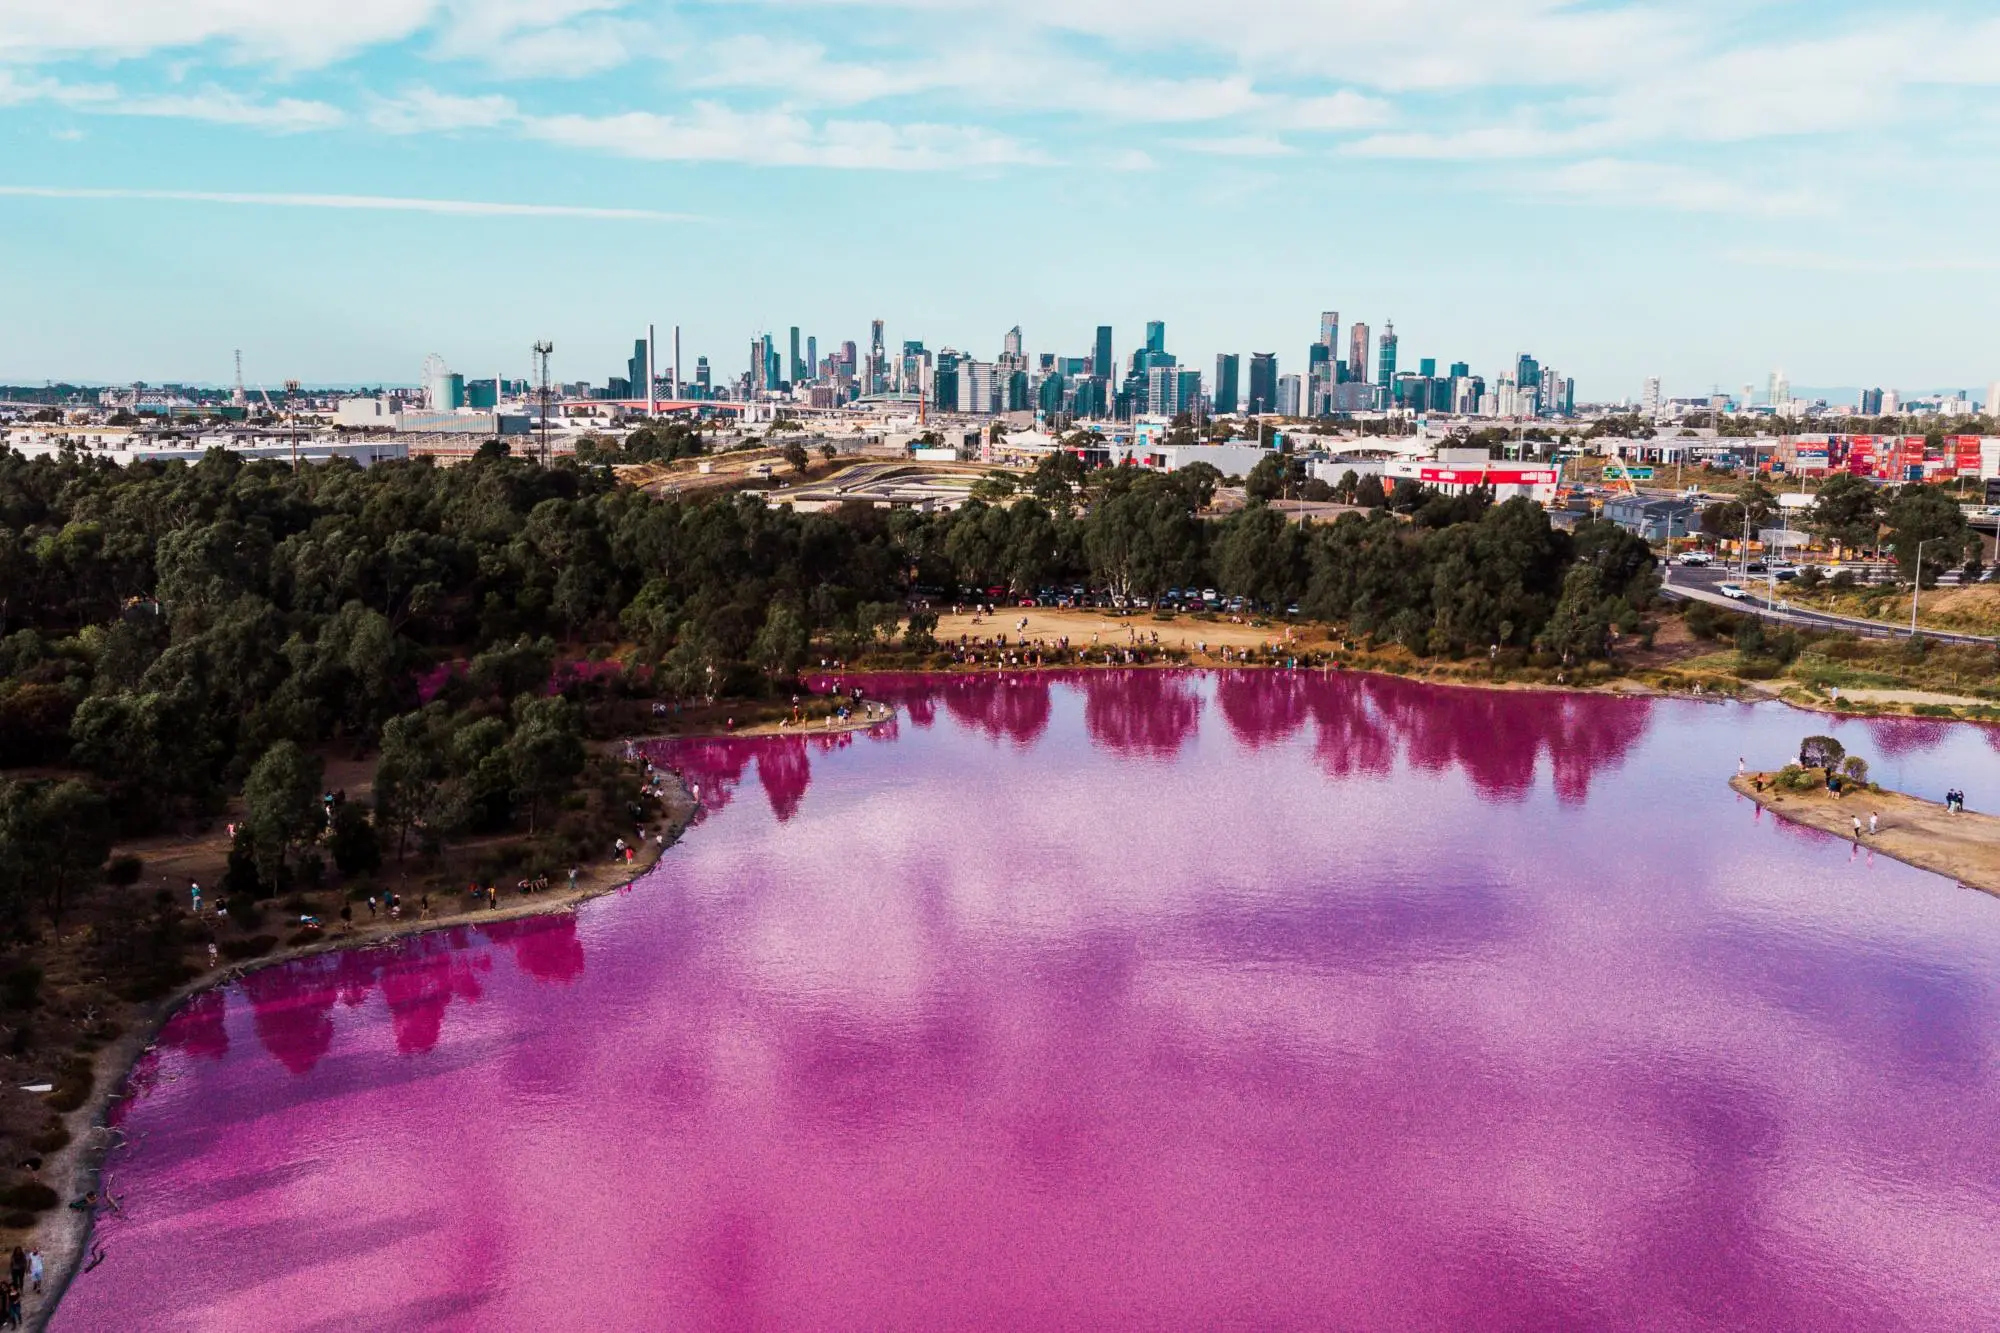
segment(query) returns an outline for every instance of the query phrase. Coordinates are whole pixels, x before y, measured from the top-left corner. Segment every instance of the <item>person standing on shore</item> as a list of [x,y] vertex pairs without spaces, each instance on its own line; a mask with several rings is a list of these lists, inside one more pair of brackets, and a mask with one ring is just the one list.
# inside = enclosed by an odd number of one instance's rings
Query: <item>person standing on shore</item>
[[1863,836],[1863,830],[1860,818],[1857,815],[1852,817],[1853,834],[1856,841],[1860,841]]
[[13,1287],[18,1291],[25,1286],[29,1265],[27,1255],[22,1247],[16,1246],[13,1250],[10,1263],[10,1271]]
[[1868,823],[1868,831],[1871,836],[1875,834],[1878,830],[1879,816],[1878,812],[1871,812]]
[[39,1248],[29,1250],[29,1274],[33,1291],[38,1294],[42,1292],[44,1273],[44,1260]]

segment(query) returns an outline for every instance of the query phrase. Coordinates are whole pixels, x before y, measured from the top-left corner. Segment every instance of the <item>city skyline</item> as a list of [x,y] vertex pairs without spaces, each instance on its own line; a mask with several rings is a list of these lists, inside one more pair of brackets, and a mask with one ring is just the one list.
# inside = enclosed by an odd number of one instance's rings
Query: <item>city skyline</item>
[[[1017,322],[1040,349],[1086,350],[1097,323],[1181,328],[1184,364],[1312,342],[1316,300],[1379,328],[1391,319],[1438,355],[1495,367],[1533,346],[1603,399],[1634,398],[1654,375],[1673,393],[1736,388],[1784,365],[1799,384],[1984,387],[2000,368],[1978,313],[2000,299],[2000,266],[1982,232],[1998,185],[1961,164],[1989,159],[1999,130],[1980,110],[2000,78],[2000,21],[1949,0],[1914,10],[1872,1],[1815,7],[1810,30],[1787,7],[1428,0],[1412,8],[1259,0],[1221,15],[1187,0],[1135,9],[1125,0],[1017,6],[1002,19],[969,0],[685,7],[644,0],[565,0],[538,13],[501,0],[296,0],[284,6],[98,0],[0,13],[0,113],[11,151],[0,178],[0,280],[33,317],[0,327],[0,380],[225,381],[234,348],[265,383],[402,381],[427,352],[519,372],[541,338],[579,375],[613,357],[635,324],[677,325],[720,366],[758,332],[863,340],[869,311],[931,344],[978,348]],[[1855,338],[1836,306],[1858,308],[1895,338]],[[1917,207],[1908,183],[1948,182],[1951,207]]]

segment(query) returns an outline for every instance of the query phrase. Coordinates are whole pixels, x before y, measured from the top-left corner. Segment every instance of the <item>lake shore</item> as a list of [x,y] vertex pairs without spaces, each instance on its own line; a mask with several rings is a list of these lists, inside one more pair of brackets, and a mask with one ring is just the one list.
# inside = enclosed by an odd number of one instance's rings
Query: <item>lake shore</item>
[[[1781,791],[1772,785],[1773,773],[1749,773],[1732,778],[1731,788],[1780,818],[1853,842],[1907,864],[1951,878],[1959,883],[2000,897],[2000,817],[1972,812],[1952,814],[1943,805],[1897,792],[1858,792],[1837,798],[1820,787],[1807,791]],[[1865,831],[1871,814],[1878,817],[1878,830],[1871,834]],[[1856,839],[1853,822],[1858,816],[1863,834]]]
[[147,1007],[139,1023],[95,1054],[93,1093],[78,1110],[64,1117],[74,1136],[68,1147],[46,1156],[42,1176],[51,1182],[68,1182],[57,1209],[45,1213],[21,1246],[41,1248],[46,1272],[43,1296],[33,1309],[24,1309],[24,1329],[44,1330],[70,1285],[79,1278],[90,1249],[97,1213],[67,1207],[93,1190],[105,1198],[105,1171],[115,1145],[109,1122],[113,1102],[123,1100],[130,1075],[172,1015],[196,996],[261,970],[315,954],[376,947],[416,935],[573,911],[579,904],[626,887],[652,870],[666,849],[677,843],[693,820],[699,806],[671,771],[661,770],[666,786],[664,817],[653,825],[659,840],[645,842],[630,863],[602,863],[581,869],[574,890],[565,885],[542,893],[504,897],[494,909],[471,907],[469,895],[451,894],[455,908],[428,916],[381,917],[336,926],[322,941],[286,948],[202,974]]

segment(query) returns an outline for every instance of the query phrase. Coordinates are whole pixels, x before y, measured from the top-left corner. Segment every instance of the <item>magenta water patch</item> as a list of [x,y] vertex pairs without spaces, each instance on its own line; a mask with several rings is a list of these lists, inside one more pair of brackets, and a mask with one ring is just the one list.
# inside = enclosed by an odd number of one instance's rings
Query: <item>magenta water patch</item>
[[643,883],[570,916],[462,930],[269,970],[183,1008],[134,1078],[109,1176],[125,1212],[99,1225],[107,1257],[65,1300],[57,1330],[1266,1328],[1967,1329],[2000,1325],[1999,902],[1828,838],[1790,832],[1726,789],[1738,759],[1776,767],[1808,732],[1830,730],[1894,786],[2000,792],[2000,756],[1976,728],[1835,723],[1778,708],[1444,690],[1342,674],[1136,672],[863,680],[898,716],[875,733],[655,744],[702,792],[703,820]]

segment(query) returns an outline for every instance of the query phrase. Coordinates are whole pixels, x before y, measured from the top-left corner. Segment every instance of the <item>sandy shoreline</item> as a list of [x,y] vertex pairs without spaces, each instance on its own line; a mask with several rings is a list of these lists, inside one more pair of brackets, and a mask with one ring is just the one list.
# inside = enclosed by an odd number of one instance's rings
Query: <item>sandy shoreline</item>
[[[1772,773],[1752,773],[1731,778],[1732,789],[1781,818],[1860,845],[1923,870],[1949,877],[1962,885],[2000,896],[2000,817],[1972,812],[1951,815],[1943,805],[1897,792],[1862,792],[1836,798],[1820,787],[1809,791],[1781,791],[1772,786]],[[1879,829],[1871,835],[1865,831],[1871,813],[1879,817]],[[1857,840],[1852,823],[1858,816],[1865,830]]]
[[192,998],[254,972],[316,954],[372,947],[421,934],[573,911],[578,904],[614,892],[651,872],[667,848],[676,845],[692,822],[698,806],[673,773],[662,771],[674,784],[667,797],[667,814],[657,825],[663,841],[648,843],[629,865],[614,863],[585,868],[574,891],[566,887],[517,898],[491,910],[472,908],[432,918],[377,919],[345,928],[313,944],[286,948],[197,977],[149,1007],[140,1023],[96,1054],[93,1093],[80,1109],[63,1118],[75,1135],[70,1145],[46,1158],[44,1172],[48,1181],[68,1181],[57,1209],[45,1214],[22,1247],[40,1246],[46,1272],[43,1296],[31,1311],[24,1309],[24,1329],[45,1329],[89,1253],[96,1217],[91,1213],[70,1209],[67,1203],[101,1187],[111,1145],[108,1131],[112,1101],[123,1099],[130,1075],[168,1020]]

